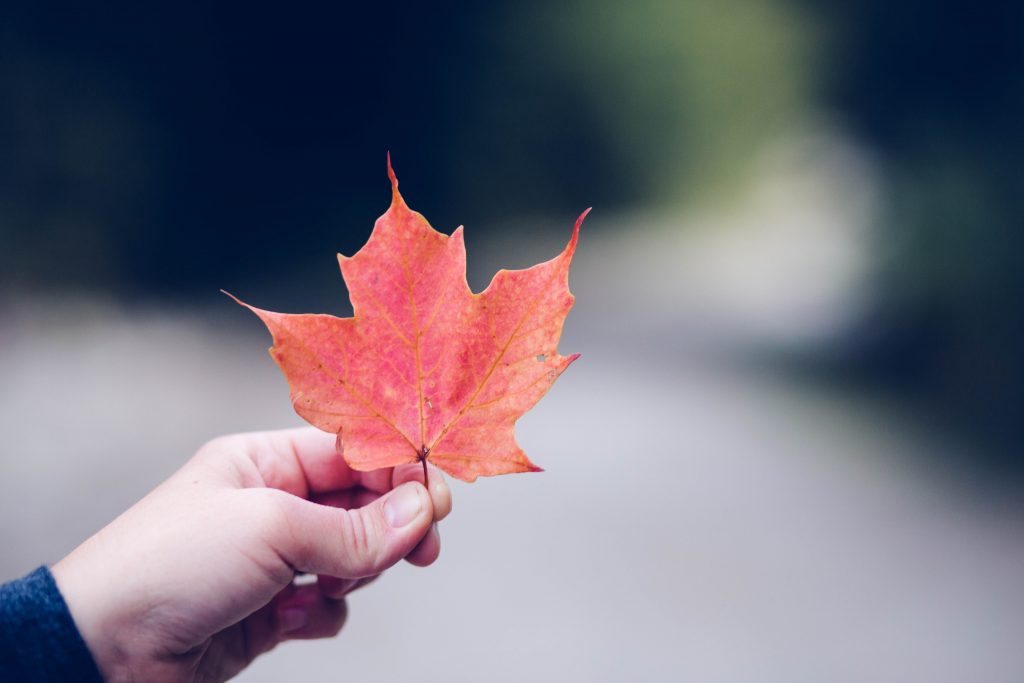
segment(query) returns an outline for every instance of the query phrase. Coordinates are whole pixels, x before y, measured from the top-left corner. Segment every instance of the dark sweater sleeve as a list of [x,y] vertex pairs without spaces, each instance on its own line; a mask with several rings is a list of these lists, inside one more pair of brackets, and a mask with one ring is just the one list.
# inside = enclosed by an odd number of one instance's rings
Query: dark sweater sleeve
[[41,567],[25,577],[0,586],[0,679],[27,683],[50,682],[103,683],[101,675],[84,641],[79,633],[67,606],[48,568]]

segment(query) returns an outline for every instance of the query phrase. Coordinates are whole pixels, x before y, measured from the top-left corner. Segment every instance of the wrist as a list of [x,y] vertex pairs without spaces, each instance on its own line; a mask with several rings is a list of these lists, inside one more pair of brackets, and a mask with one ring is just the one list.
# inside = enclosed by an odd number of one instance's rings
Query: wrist
[[79,632],[106,683],[183,681],[203,656],[211,640],[199,638],[185,644],[166,628],[180,621],[172,617],[159,590],[153,590],[153,584],[167,583],[166,579],[154,578],[153,568],[120,555],[117,549],[126,546],[123,530],[114,524],[99,532],[53,566],[51,572]]
[[130,680],[132,667],[127,656],[128,649],[121,643],[125,629],[121,627],[116,616],[118,605],[115,596],[109,594],[104,577],[90,568],[90,563],[82,555],[88,555],[91,540],[51,567],[51,573],[79,632],[100,672],[107,683]]

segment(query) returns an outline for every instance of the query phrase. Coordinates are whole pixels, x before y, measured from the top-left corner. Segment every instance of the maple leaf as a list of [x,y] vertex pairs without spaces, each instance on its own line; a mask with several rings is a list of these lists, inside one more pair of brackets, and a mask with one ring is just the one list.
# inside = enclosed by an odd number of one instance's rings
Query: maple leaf
[[590,209],[580,215],[566,248],[555,258],[525,270],[500,270],[483,292],[474,295],[466,280],[466,255],[461,225],[449,236],[434,230],[422,215],[409,209],[401,194],[388,156],[388,172],[392,186],[392,203],[378,220],[368,241],[353,257],[337,256],[355,314],[350,319],[321,314],[285,314],[262,310],[235,299],[262,319],[274,338],[270,352],[289,382],[292,403],[298,415],[322,430],[338,434],[339,451],[353,469],[368,470],[427,460],[458,479],[472,482],[479,476],[541,470],[526,457],[514,438],[514,421],[532,407],[579,354],[559,356],[557,346],[564,321],[575,300],[568,287],[568,275],[582,221]]

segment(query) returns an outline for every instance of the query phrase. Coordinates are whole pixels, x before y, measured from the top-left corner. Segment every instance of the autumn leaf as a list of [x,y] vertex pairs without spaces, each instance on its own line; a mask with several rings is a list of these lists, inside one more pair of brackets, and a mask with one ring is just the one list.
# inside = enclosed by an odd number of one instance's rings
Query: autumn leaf
[[291,315],[262,310],[239,301],[263,320],[274,338],[270,352],[287,379],[295,412],[316,427],[337,434],[340,451],[351,467],[362,471],[427,460],[458,479],[473,481],[479,476],[538,470],[514,440],[514,422],[543,396],[558,377],[579,355],[559,356],[557,346],[565,318],[575,300],[568,287],[568,275],[581,224],[589,209],[579,217],[567,246],[556,258],[524,270],[500,270],[482,293],[472,294],[466,279],[466,257],[462,226],[448,236],[434,230],[422,215],[411,210],[404,201],[388,157],[388,171],[392,186],[392,205],[376,223],[367,244],[352,257],[337,256],[355,314],[349,319],[320,314]]

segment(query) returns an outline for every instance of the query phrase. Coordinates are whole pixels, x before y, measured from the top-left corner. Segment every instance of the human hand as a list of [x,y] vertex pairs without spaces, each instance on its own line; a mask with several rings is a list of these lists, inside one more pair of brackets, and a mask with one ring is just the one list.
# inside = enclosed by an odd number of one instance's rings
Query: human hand
[[[234,676],[258,656],[285,640],[331,637],[338,633],[346,617],[345,594],[365,584],[403,558],[420,567],[435,561],[441,545],[436,526],[451,510],[451,495],[440,471],[430,468],[428,496],[420,463],[369,472],[352,471],[336,451],[334,436],[309,428],[221,437],[207,444],[173,476],[51,568],[53,574],[84,639],[107,681],[222,681]],[[318,574],[316,584],[292,585],[297,572]]]

